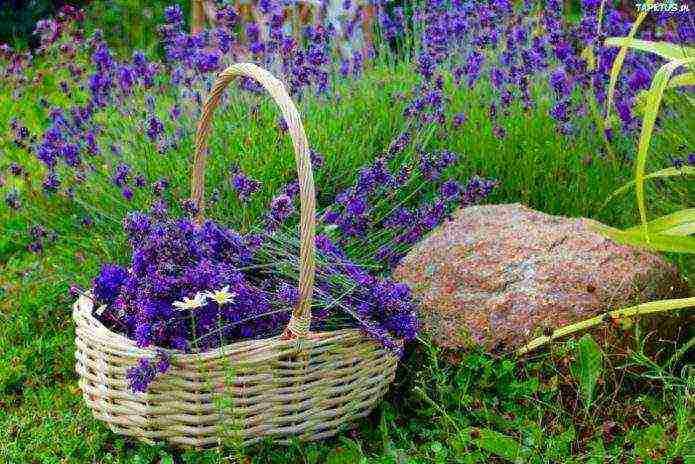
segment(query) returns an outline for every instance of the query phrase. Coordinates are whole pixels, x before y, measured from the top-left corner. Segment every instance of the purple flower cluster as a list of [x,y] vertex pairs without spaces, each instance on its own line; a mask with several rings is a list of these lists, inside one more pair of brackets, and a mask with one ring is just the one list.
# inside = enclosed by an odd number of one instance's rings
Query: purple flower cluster
[[239,199],[243,202],[247,202],[251,197],[255,193],[262,187],[260,182],[247,176],[242,170],[236,170],[232,178],[232,186],[237,193]]
[[[415,339],[420,327],[416,312],[416,307],[408,286],[375,276],[348,258],[346,252],[325,234],[317,234],[315,243],[318,252],[316,274],[314,320],[311,327],[322,328],[333,326],[353,326],[357,324],[365,333],[396,353],[402,353],[403,343]],[[267,260],[271,261],[280,274],[288,262],[283,250],[270,246],[263,248]],[[280,300],[284,302],[297,302],[297,292],[293,287],[282,284],[277,293]],[[349,316],[347,323],[336,322]],[[329,309],[337,306],[338,311]]]
[[[498,139],[507,136],[504,127],[496,121],[499,114],[506,114],[511,103],[519,99],[526,109],[536,104],[531,96],[531,87],[548,83],[556,98],[549,112],[564,134],[573,133],[572,115],[588,113],[588,98],[575,101],[571,98],[574,88],[580,88],[584,95],[594,95],[599,106],[605,104],[605,92],[612,63],[617,53],[617,48],[603,46],[604,39],[609,36],[623,36],[628,33],[632,19],[610,4],[606,4],[602,23],[599,28],[597,1],[583,2],[583,17],[577,26],[566,21],[561,3],[552,0],[540,16],[532,12],[530,3],[514,7],[503,1],[480,5],[469,2],[454,2],[450,4],[436,0],[428,0],[421,9],[416,9],[414,18],[423,28],[421,38],[423,46],[417,58],[417,70],[423,79],[405,113],[410,117],[418,117],[425,122],[441,122],[448,96],[442,93],[442,77],[450,74],[456,84],[472,87],[487,77],[495,100],[491,106],[492,132]],[[623,72],[626,78],[620,80],[615,105],[624,131],[631,133],[639,124],[632,111],[637,92],[647,88],[656,69],[663,61],[654,55],[631,53],[626,59]],[[692,17],[688,20],[683,14],[661,15],[655,23],[644,24],[640,36],[647,40],[665,40],[686,45],[693,43]],[[597,59],[594,67],[587,59],[587,46]],[[464,120],[456,115],[451,122],[455,127],[460,126]]]
[[[210,220],[199,226],[186,219],[159,218],[162,212],[149,214],[136,212],[128,215],[123,224],[132,246],[132,260],[128,269],[114,264],[104,264],[93,283],[92,292],[97,303],[95,313],[107,326],[126,335],[140,346],[189,351],[205,351],[236,340],[268,337],[279,333],[288,322],[290,312],[299,299],[296,286],[289,281],[297,276],[283,274],[283,269],[289,268],[285,249],[280,256],[274,255],[279,238],[272,235],[241,235]],[[322,258],[317,271],[317,295],[313,311],[313,330],[358,326],[396,352],[402,351],[402,342],[415,338],[419,325],[408,287],[369,274],[348,259],[343,251],[324,236],[318,236],[316,243]],[[167,355],[160,354],[158,360],[142,359],[127,372],[131,390],[140,392],[145,391],[158,374],[167,371],[169,364]],[[224,299],[216,299],[214,292],[220,292]]]
[[[287,313],[269,315],[271,308],[267,292],[255,286],[239,269],[250,263],[253,251],[242,236],[211,221],[199,227],[185,219],[160,221],[141,213],[131,213],[123,223],[133,248],[132,264],[127,270],[115,265],[105,265],[94,282],[94,294],[98,302],[109,306],[101,316],[102,320],[134,339],[141,347],[153,346],[182,349],[207,349],[217,346],[222,339],[258,337],[273,332],[287,320]],[[199,293],[221,289],[230,285],[236,295],[235,301],[223,306],[210,302],[197,309],[191,314],[182,313],[172,306],[175,301],[182,301]],[[220,320],[224,325],[224,330],[218,328]]]
[[[364,258],[364,250],[374,250],[368,259],[389,268],[395,266],[411,247],[415,243],[439,224],[456,208],[473,204],[488,196],[496,185],[496,181],[475,176],[464,185],[453,179],[446,178],[443,174],[446,168],[455,164],[460,157],[450,151],[442,150],[436,152],[420,154],[416,170],[399,164],[396,172],[391,172],[387,164],[387,158],[379,158],[371,165],[360,170],[353,186],[339,193],[334,203],[324,210],[320,217],[320,224],[331,229],[345,249],[358,249]],[[400,196],[414,190],[413,184],[422,183],[423,178],[427,185],[436,186],[440,181],[438,194],[430,200],[411,207],[403,205],[393,208],[393,204],[398,204]]]
[[45,242],[54,242],[57,238],[57,234],[53,231],[47,230],[42,226],[37,224],[30,227],[29,228],[28,234],[31,240],[32,240],[27,247],[28,251],[35,253],[41,252],[44,248]]
[[142,393],[146,392],[149,386],[155,379],[158,374],[166,373],[170,366],[170,360],[168,354],[161,350],[154,362],[147,358],[140,358],[136,366],[129,368],[126,372],[126,377],[129,383],[129,388],[134,392],[138,392]]
[[432,181],[438,179],[444,170],[458,161],[458,155],[448,150],[441,150],[443,151],[428,153],[422,153],[420,156],[419,165],[419,169],[423,177],[428,181]]

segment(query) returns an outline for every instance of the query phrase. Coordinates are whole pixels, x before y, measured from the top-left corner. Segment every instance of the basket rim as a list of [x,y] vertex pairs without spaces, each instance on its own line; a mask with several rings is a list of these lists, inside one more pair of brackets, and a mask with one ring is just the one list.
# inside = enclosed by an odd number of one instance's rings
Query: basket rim
[[[116,346],[134,356],[155,358],[162,351],[178,361],[186,361],[213,358],[231,353],[238,350],[246,350],[265,347],[270,344],[274,345],[278,348],[304,350],[310,347],[313,343],[326,339],[338,340],[358,336],[364,338],[370,338],[359,328],[349,328],[332,331],[308,332],[304,338],[290,339],[283,338],[281,334],[261,339],[242,340],[206,351],[188,353],[177,349],[156,347],[138,347],[135,342],[126,336],[108,328],[91,313],[95,302],[89,291],[79,296],[73,304],[73,319],[78,329],[82,328],[86,331],[101,335],[109,345]],[[76,338],[86,338],[77,331]],[[386,347],[378,347],[394,355]],[[369,339],[375,343],[379,341]],[[396,340],[402,344],[401,339]]]

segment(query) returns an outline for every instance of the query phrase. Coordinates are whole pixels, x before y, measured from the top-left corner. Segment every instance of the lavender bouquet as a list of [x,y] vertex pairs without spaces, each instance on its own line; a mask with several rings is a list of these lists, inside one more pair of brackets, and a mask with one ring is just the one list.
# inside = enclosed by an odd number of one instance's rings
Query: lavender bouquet
[[[264,338],[279,334],[287,323],[292,309],[298,303],[298,291],[288,278],[262,259],[271,255],[265,250],[274,237],[250,234],[243,235],[210,220],[199,226],[187,219],[173,219],[152,214],[131,213],[123,223],[133,249],[131,265],[127,268],[111,264],[104,265],[94,282],[93,293],[99,305],[96,316],[111,329],[127,335],[141,347],[153,346],[190,352],[207,351],[238,340]],[[360,298],[358,323],[394,350],[401,349],[395,338],[409,340],[416,336],[418,323],[407,286],[369,276],[354,265],[337,259],[338,255],[325,254],[321,273],[326,278],[317,284],[324,296],[317,301],[311,330],[331,330],[355,325],[337,309],[345,307],[345,301],[326,304],[333,296],[334,289],[347,290],[350,299]],[[168,369],[167,355],[162,350],[158,364],[143,360],[128,372],[131,389],[144,392],[157,373]]]
[[[132,259],[128,268],[113,264],[105,264],[95,279],[92,292],[97,303],[96,316],[108,327],[127,336],[141,347],[162,347],[158,361],[143,359],[127,373],[133,391],[145,391],[156,375],[169,369],[167,348],[193,353],[210,350],[238,340],[267,338],[279,334],[289,321],[291,311],[298,302],[297,278],[299,241],[295,231],[298,186],[295,180],[287,184],[271,202],[261,224],[245,235],[211,220],[197,226],[190,218],[173,218],[163,200],[158,200],[148,213],[132,212],[124,219],[123,226],[132,247]],[[473,177],[466,185],[445,177],[444,172],[458,160],[458,155],[447,151],[419,154],[415,163],[407,166],[388,154],[359,171],[355,183],[337,195],[334,202],[320,212],[315,243],[317,254],[316,279],[312,311],[312,332],[357,327],[395,353],[401,354],[404,344],[417,336],[419,325],[409,287],[384,277],[415,242],[444,219],[456,207],[473,203],[486,196],[495,185],[494,181]],[[237,169],[232,183],[242,201],[247,201],[258,189],[258,183]],[[416,195],[426,186],[435,193],[429,201],[419,202]],[[312,163],[319,168],[323,158],[314,152]]]

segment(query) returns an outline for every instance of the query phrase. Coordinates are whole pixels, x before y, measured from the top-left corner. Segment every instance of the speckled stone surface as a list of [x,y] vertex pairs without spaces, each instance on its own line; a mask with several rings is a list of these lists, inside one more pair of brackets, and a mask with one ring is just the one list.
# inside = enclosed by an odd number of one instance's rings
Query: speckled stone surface
[[686,295],[688,291],[677,270],[658,255],[615,243],[589,228],[593,220],[546,215],[519,204],[470,206],[460,210],[411,250],[394,273],[395,279],[408,283],[420,304],[423,323],[435,343],[446,348],[456,348],[478,343],[492,349],[506,349],[516,347],[545,331],[639,302]]

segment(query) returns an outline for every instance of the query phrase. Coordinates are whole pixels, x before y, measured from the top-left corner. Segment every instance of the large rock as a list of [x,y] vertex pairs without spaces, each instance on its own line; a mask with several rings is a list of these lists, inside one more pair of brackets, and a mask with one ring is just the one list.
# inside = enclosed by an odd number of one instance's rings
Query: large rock
[[635,303],[687,294],[687,285],[679,276],[676,268],[657,255],[613,242],[591,229],[592,220],[547,215],[518,204],[467,207],[457,211],[451,219],[434,231],[408,254],[394,273],[395,278],[409,284],[421,306],[421,317],[434,342],[442,347],[455,348],[477,343],[495,349],[513,348],[546,331]]

